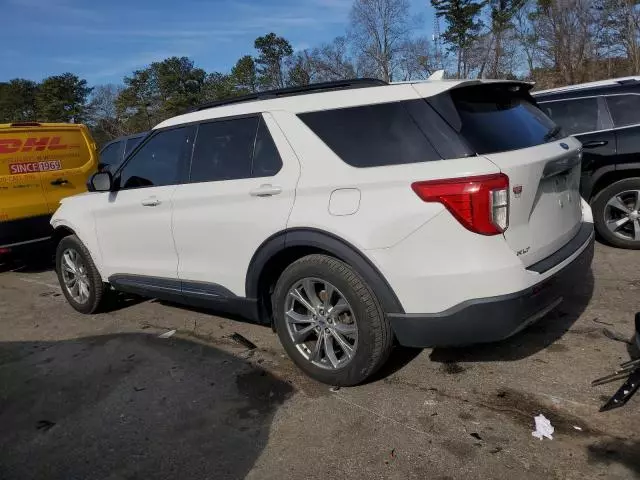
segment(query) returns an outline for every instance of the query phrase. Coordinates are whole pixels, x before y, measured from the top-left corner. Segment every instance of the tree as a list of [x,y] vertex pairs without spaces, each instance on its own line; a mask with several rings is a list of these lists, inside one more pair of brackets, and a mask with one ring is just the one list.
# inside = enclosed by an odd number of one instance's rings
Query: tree
[[237,87],[236,80],[233,75],[227,75],[219,72],[215,72],[207,75],[203,92],[203,101],[214,101],[221,100],[248,93]]
[[231,74],[238,90],[244,93],[253,93],[257,91],[258,85],[256,67],[254,59],[249,55],[245,55],[239,59],[232,69]]
[[288,60],[287,86],[302,86],[309,85],[314,80],[315,68],[311,55],[307,51],[303,51],[297,53]]
[[103,144],[111,140],[129,133],[118,114],[118,110],[116,104],[117,99],[124,87],[118,85],[108,84],[106,85],[99,85],[94,87],[88,105],[88,123],[92,131],[93,137],[99,145]]
[[491,29],[493,36],[493,49],[494,57],[490,72],[491,78],[499,78],[503,72],[501,70],[501,63],[503,55],[503,38],[508,31],[513,28],[513,19],[517,12],[525,5],[525,0],[490,0]]
[[71,73],[66,73],[61,75],[48,77],[43,80],[38,87],[35,99],[36,108],[39,120],[49,122],[73,122],[78,123],[84,121],[87,113],[86,107],[87,97],[91,93],[92,89],[88,87],[86,80],[82,79]]
[[373,69],[374,75],[387,82],[392,81],[397,74],[402,55],[414,29],[414,24],[410,17],[408,0],[355,0],[350,13],[350,37],[354,44],[359,56],[359,65],[365,70]]
[[548,80],[561,85],[568,85],[585,81],[589,79],[590,68],[597,57],[598,26],[594,9],[590,0],[538,0],[529,17],[538,40],[536,45],[540,59],[540,66]]
[[640,0],[596,0],[594,4],[594,9],[599,12],[600,24],[599,32],[601,52],[609,58],[625,56],[629,63],[628,74],[635,75],[640,74],[640,43],[638,38],[640,31]]
[[195,67],[193,61],[185,57],[171,57],[160,62],[155,62],[145,69],[134,71],[132,76],[124,78],[125,87],[120,93],[116,101],[119,116],[123,118],[127,125],[126,130],[135,132],[149,129],[164,119],[181,114],[202,102],[205,96],[205,85],[207,78],[206,72],[202,69]]
[[293,49],[289,42],[284,38],[278,36],[272,32],[255,40],[254,45],[255,49],[259,51],[259,55],[255,62],[257,67],[258,83],[262,88],[284,88],[286,83],[285,66],[286,59],[293,54]]
[[407,40],[402,46],[398,64],[399,79],[405,81],[416,79],[422,79],[426,78],[436,70],[435,64],[435,60],[432,56],[433,47],[427,38],[421,37],[415,39]]
[[347,38],[343,36],[336,38],[331,42],[312,49],[309,55],[316,81],[329,81],[356,78],[357,76],[356,68],[352,58],[349,54]]
[[14,79],[4,83],[0,83],[0,123],[7,123],[25,121],[34,121],[38,119],[37,115],[36,104],[37,84],[31,80],[21,79]]
[[466,57],[469,49],[478,38],[483,23],[479,18],[481,12],[485,4],[485,0],[431,0],[432,5],[436,11],[436,15],[445,19],[447,26],[446,30],[442,35],[443,41],[449,45],[449,51],[456,54],[457,60],[457,79],[467,75],[467,64]]

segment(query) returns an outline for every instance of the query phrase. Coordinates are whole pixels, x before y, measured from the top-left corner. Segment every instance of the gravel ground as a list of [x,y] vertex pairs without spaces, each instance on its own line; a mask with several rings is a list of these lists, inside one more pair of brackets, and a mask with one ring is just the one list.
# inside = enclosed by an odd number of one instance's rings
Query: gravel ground
[[[631,337],[634,312],[640,311],[640,253],[597,246],[592,277],[575,279],[575,293],[542,321],[506,342],[472,348],[423,350],[396,349],[388,365],[367,385],[334,391],[303,376],[288,360],[271,329],[157,301],[122,296],[110,312],[91,317],[76,314],[65,302],[50,267],[29,267],[14,263],[0,266],[0,479],[124,479],[135,478],[188,479],[379,478],[535,478],[582,479],[587,478],[640,479],[640,396],[616,411],[599,414],[598,409],[619,384],[591,387],[590,382],[629,358],[632,348],[622,341]],[[553,441],[533,438],[534,415],[544,413],[556,428]],[[252,351],[230,337],[237,332],[258,346]],[[173,328],[178,332],[166,340],[157,336]]]

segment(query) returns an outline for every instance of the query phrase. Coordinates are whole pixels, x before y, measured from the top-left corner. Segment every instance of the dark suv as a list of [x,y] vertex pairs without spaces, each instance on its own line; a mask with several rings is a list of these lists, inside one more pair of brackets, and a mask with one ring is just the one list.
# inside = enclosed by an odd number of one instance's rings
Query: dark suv
[[120,137],[104,145],[100,152],[100,158],[98,167],[100,171],[110,170],[110,171],[114,172],[132,150],[144,139],[148,132],[144,132],[136,134],[122,137]]
[[582,173],[580,190],[582,195],[592,206],[596,230],[603,240],[614,246],[640,250],[640,77],[622,78],[576,85],[531,93],[544,112],[567,132],[579,139],[583,145]]

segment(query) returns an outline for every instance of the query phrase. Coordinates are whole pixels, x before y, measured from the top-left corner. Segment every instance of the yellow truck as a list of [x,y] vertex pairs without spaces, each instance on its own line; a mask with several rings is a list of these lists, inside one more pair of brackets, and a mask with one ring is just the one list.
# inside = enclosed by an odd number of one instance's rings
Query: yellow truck
[[96,145],[85,125],[76,124],[23,122],[25,123],[0,124],[0,256],[24,246],[50,240],[52,232],[49,221],[62,199],[85,191],[88,178],[97,170],[98,160]]

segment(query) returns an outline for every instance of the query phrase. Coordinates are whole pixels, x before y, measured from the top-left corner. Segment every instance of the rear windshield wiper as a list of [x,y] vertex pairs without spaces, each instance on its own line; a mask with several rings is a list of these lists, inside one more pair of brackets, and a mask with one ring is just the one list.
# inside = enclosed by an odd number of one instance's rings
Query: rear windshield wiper
[[551,140],[557,136],[561,131],[561,127],[556,125],[556,126],[550,129],[543,137],[545,142],[547,142]]

